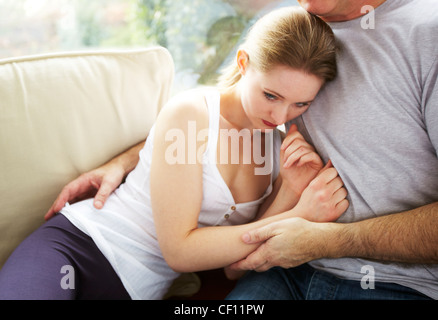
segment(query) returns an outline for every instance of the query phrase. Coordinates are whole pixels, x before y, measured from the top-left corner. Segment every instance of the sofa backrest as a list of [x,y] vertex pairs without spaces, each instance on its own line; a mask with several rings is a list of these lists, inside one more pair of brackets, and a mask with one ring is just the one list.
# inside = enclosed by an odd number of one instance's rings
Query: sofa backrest
[[29,234],[44,222],[43,217],[64,185],[82,173],[98,166],[135,144],[145,139],[160,109],[170,96],[174,72],[173,60],[165,48],[154,47],[139,50],[62,53],[0,60],[0,267],[13,249]]

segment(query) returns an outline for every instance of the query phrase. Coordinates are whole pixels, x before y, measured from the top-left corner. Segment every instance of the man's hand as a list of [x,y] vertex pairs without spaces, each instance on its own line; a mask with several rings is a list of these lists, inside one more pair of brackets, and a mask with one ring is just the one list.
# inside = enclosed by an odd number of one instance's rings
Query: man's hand
[[145,140],[124,152],[102,166],[81,175],[77,178],[66,185],[44,217],[47,221],[63,208],[67,202],[71,203],[94,197],[94,205],[97,209],[101,209],[109,196],[121,183],[128,173],[132,171],[138,163],[140,150],[144,147]]
[[229,268],[234,271],[241,270],[254,270],[260,272],[265,271],[275,266],[286,268],[294,267],[315,259],[320,258],[324,256],[324,242],[321,236],[321,229],[329,224],[314,223],[300,218],[290,218],[285,220],[279,221],[246,233],[242,236],[242,240],[248,244],[254,244],[264,242],[252,253],[245,259],[231,265]]
[[47,221],[63,208],[67,202],[71,203],[94,197],[94,205],[97,209],[101,209],[108,197],[121,183],[125,175],[123,168],[109,162],[108,164],[83,174],[66,185],[56,199],[52,206],[44,217]]

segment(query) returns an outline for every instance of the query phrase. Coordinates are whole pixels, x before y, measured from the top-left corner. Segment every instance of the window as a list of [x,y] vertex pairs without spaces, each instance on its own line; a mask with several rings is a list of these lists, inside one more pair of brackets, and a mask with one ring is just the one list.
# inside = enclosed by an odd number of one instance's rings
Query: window
[[111,48],[135,48],[156,45],[164,46],[170,51],[175,62],[176,70],[175,86],[177,91],[192,87],[198,84],[210,84],[214,81],[221,66],[233,54],[233,50],[253,20],[267,10],[279,5],[297,5],[297,1],[259,0],[101,0],[96,1],[82,0],[0,0],[0,58],[63,51]]

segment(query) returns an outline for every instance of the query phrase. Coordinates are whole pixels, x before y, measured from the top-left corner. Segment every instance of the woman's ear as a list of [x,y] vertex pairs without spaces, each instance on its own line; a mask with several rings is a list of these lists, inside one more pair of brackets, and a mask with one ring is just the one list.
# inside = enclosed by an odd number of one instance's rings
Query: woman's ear
[[246,72],[246,70],[248,66],[249,61],[249,57],[246,51],[239,49],[237,53],[237,57],[236,57],[239,70],[242,76],[244,76]]

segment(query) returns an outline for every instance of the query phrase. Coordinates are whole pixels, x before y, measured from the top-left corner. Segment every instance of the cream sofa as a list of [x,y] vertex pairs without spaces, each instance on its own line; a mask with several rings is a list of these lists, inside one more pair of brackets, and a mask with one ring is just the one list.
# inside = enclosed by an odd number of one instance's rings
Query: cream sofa
[[14,249],[23,239],[44,222],[43,217],[64,185],[82,173],[102,164],[129,147],[145,139],[160,109],[170,96],[174,73],[173,61],[167,50],[160,46],[132,51],[108,51],[52,54],[0,60],[0,250],[0,268]]

